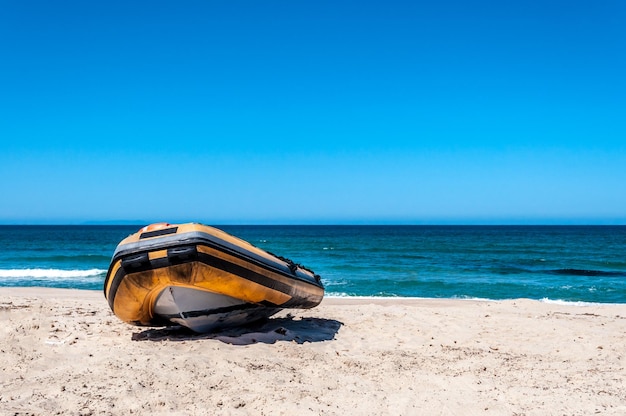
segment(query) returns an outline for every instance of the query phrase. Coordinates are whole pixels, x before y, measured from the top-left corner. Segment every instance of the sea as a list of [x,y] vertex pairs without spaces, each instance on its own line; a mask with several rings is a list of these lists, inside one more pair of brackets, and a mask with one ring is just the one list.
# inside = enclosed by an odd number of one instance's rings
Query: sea
[[[404,297],[502,300],[506,299],[527,298],[551,302],[582,303],[626,303],[626,226],[527,226],[327,225],[218,225],[217,227],[272,253],[291,259],[320,274],[328,296],[347,297]],[[0,226],[0,286],[45,287],[101,290],[113,252],[120,241],[146,224],[132,225],[58,225]]]

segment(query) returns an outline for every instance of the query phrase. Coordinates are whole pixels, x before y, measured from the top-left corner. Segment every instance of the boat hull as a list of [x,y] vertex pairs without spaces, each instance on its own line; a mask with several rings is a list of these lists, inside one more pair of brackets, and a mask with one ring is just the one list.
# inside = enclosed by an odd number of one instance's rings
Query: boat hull
[[221,328],[235,326],[269,317],[280,311],[280,308],[273,308],[242,301],[236,298],[207,291],[184,287],[170,286],[162,291],[156,299],[153,310],[154,314],[172,323],[181,325],[200,333],[209,332]]
[[147,227],[121,241],[113,256],[104,285],[104,293],[114,314],[124,321],[134,325],[147,326],[183,325],[197,332],[209,332],[225,326],[239,325],[272,315],[283,308],[312,308],[320,303],[325,292],[319,277],[311,271],[287,259],[276,256],[215,228],[192,223],[178,225],[158,224]]

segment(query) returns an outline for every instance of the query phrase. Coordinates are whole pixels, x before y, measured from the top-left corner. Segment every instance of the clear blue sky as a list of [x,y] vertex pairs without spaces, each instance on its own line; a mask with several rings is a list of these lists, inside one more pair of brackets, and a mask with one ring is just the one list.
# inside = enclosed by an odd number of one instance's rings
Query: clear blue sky
[[239,1],[25,1],[1,1],[0,33],[0,223],[81,223],[87,221],[198,221],[213,224],[242,223],[578,223],[626,224],[626,2],[622,1]]

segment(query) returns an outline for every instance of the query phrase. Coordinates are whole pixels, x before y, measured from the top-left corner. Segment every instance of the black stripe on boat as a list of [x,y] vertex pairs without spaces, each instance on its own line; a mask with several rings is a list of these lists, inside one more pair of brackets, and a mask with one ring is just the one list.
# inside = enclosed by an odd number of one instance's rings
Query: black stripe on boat
[[139,239],[143,239],[148,238],[160,236],[171,234],[175,234],[177,232],[178,228],[179,227],[172,227],[170,228],[160,229],[158,230],[146,232],[142,233],[139,237]]

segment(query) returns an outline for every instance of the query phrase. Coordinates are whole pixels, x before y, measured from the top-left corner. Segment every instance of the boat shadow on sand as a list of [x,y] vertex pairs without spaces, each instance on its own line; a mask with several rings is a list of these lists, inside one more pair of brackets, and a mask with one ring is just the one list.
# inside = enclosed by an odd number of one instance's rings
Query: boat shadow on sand
[[202,334],[194,332],[187,328],[179,326],[155,329],[149,329],[132,334],[132,341],[161,341],[166,340],[171,341],[208,340],[218,340],[225,343],[235,345],[249,345],[257,343],[273,344],[279,341],[295,342],[301,344],[308,342],[317,342],[333,340],[341,327],[343,323],[336,320],[321,318],[307,318],[295,319],[290,314],[285,317],[268,318],[250,325],[224,329],[219,332]]

